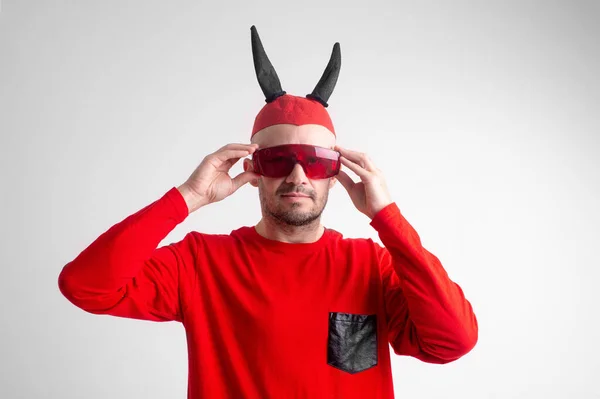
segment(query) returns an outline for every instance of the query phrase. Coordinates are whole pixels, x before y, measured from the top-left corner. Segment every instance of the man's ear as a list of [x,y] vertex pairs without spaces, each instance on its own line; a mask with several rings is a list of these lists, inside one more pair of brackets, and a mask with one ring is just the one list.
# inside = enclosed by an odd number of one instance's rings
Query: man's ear
[[330,189],[334,186],[337,181],[337,179],[335,176],[331,178],[329,182],[329,189]]
[[[253,171],[253,166],[252,161],[248,159],[244,159],[243,162],[243,168],[245,172],[248,171]],[[253,187],[258,187],[258,180],[256,179],[249,182]]]

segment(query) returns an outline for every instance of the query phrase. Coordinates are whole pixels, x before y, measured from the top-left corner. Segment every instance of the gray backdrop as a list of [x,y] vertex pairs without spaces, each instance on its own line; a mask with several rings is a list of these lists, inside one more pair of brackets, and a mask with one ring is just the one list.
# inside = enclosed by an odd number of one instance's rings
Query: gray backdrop
[[[343,1],[260,2],[66,1],[3,1],[0,14],[0,133],[2,192],[1,255],[0,398],[185,398],[187,379],[186,339],[179,323],[155,323],[88,314],[71,305],[58,291],[57,278],[62,267],[109,227],[163,195],[171,187],[181,184],[207,154],[230,142],[248,142],[253,119],[265,102],[253,69],[249,27],[255,23],[286,91],[297,96],[309,93],[322,74],[335,41],[341,42],[342,70],[329,107],[342,146],[368,153],[385,174],[395,202],[473,305],[481,327],[477,348],[460,360],[444,366],[426,364],[411,358],[393,356],[394,387],[398,398],[598,398],[600,367],[598,271],[599,209],[600,1],[353,2]],[[194,213],[161,243],[177,241],[189,230],[224,234],[242,225],[254,225],[261,217],[257,191],[247,184],[232,197]],[[350,237],[379,238],[339,184],[333,188],[322,222]]]

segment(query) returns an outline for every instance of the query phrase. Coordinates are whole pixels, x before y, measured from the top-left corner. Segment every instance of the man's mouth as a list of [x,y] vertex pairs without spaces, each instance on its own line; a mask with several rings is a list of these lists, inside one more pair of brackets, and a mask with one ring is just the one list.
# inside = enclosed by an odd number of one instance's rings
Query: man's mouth
[[287,193],[289,194],[284,194],[281,196],[288,197],[298,197],[309,198],[309,196],[307,195],[296,193]]

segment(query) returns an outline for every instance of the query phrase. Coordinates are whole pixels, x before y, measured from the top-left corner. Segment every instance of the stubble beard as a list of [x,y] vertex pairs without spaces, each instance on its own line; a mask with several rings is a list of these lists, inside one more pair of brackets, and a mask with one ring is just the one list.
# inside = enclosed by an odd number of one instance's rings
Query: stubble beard
[[319,219],[328,201],[328,190],[321,199],[312,196],[307,200],[312,202],[312,205],[308,211],[302,211],[302,203],[296,202],[289,204],[283,203],[279,194],[266,198],[262,189],[259,187],[259,194],[263,215],[270,218],[277,224],[284,226],[306,226],[312,224]]

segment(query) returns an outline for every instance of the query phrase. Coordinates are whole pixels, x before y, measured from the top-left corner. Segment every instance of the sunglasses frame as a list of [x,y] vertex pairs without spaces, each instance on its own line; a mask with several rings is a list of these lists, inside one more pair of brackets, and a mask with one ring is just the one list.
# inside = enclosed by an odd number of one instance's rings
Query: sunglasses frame
[[290,149],[299,148],[305,153],[309,153],[311,150],[314,151],[314,155],[321,159],[328,160],[336,162],[335,166],[332,170],[331,173],[320,177],[310,177],[315,175],[310,172],[310,166],[306,165],[303,160],[298,160],[296,157],[296,163],[300,163],[307,177],[313,180],[330,178],[337,175],[341,167],[340,152],[329,148],[306,144],[283,144],[259,149],[253,153],[252,159],[254,171],[262,176],[274,178],[279,178],[287,176],[292,171],[294,164],[288,173],[276,176],[265,175],[261,162],[262,154],[266,155],[271,151],[277,151],[283,148]]

